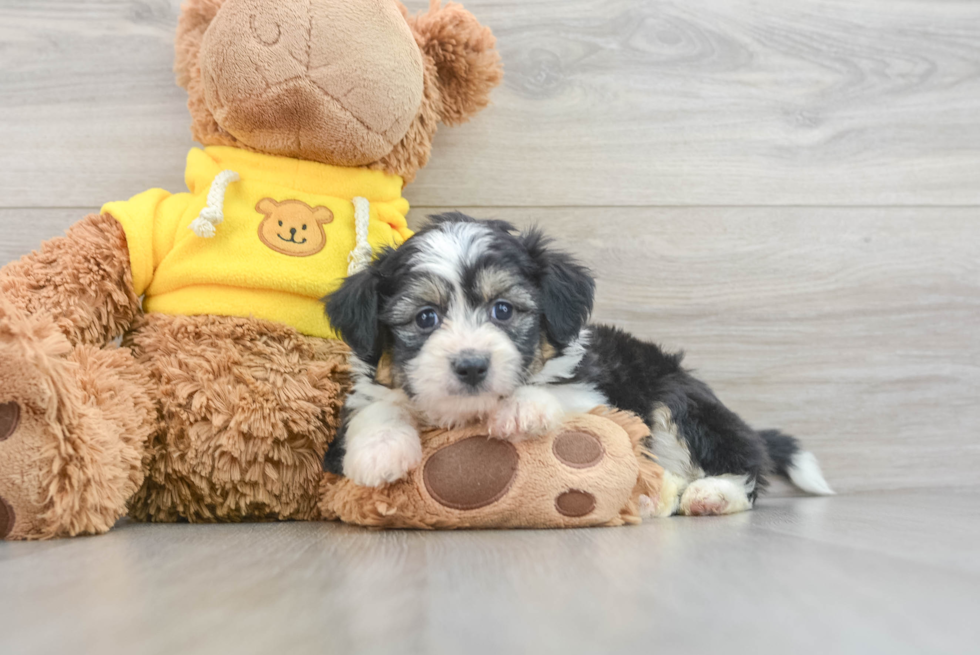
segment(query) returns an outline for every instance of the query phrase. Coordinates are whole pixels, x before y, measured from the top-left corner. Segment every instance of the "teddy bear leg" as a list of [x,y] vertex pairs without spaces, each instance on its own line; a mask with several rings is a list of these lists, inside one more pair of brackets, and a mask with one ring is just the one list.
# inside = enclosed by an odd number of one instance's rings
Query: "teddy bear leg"
[[90,345],[72,346],[51,321],[26,316],[7,306],[0,308],[0,539],[41,539],[107,532],[126,511],[126,503],[139,487],[143,474],[142,460],[147,439],[157,416],[147,390],[148,380],[127,350],[115,348],[100,349]]
[[319,520],[317,503],[322,457],[339,424],[339,414],[348,382],[347,348],[341,342],[304,336],[287,326],[246,318],[147,314],[130,337],[135,355],[156,382],[159,392],[160,428],[150,439],[146,480],[130,505],[130,519],[165,522],[184,520],[195,522],[262,520]]

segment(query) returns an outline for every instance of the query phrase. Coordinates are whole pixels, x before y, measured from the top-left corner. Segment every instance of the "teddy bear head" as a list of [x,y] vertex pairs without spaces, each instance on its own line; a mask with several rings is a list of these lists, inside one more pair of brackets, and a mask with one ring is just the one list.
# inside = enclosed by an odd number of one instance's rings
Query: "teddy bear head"
[[400,175],[408,182],[427,161],[437,123],[461,124],[487,105],[490,90],[500,82],[502,72],[493,34],[459,5],[431,0],[428,12],[412,17],[398,0],[189,0],[183,5],[177,33],[175,69],[178,83],[188,91],[193,137],[204,145],[229,145],[259,152],[342,166],[366,167]]

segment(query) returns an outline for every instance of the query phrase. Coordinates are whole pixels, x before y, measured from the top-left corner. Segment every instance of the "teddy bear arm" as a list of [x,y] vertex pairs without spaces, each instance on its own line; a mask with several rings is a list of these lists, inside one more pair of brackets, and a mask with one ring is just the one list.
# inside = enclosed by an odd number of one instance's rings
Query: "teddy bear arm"
[[132,275],[126,237],[121,225],[110,216],[92,214],[72,226],[65,235],[45,242],[37,250],[0,269],[0,296],[7,302],[31,316],[50,318],[73,345],[86,344],[101,346],[127,331],[141,310],[140,301],[133,289]]
[[627,525],[640,523],[643,516],[653,516],[663,501],[663,469],[649,456],[644,445],[650,429],[638,416],[600,406],[587,414],[567,416],[559,429],[545,436],[511,442],[488,437],[490,426],[474,425],[449,429],[431,429],[422,431],[423,463],[402,480],[377,488],[357,486],[348,478],[326,472],[321,483],[320,510],[324,518],[377,527],[446,529],[469,528],[541,528]]

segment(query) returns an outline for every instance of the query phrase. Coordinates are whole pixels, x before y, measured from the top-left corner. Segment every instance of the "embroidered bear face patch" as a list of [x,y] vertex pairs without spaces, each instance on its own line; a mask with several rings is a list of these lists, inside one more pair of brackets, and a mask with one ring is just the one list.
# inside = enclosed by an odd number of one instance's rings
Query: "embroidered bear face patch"
[[326,244],[326,236],[323,225],[330,223],[335,219],[330,209],[322,206],[312,207],[300,200],[287,200],[279,202],[271,198],[264,198],[256,204],[256,211],[266,216],[259,226],[258,233],[260,240],[271,249],[285,255],[301,257],[313,255],[322,250]]

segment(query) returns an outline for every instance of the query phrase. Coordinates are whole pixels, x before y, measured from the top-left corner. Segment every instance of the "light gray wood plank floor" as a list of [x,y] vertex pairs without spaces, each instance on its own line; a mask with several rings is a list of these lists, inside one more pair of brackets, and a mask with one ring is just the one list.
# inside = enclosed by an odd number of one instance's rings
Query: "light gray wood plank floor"
[[765,499],[754,512],[727,517],[666,519],[634,527],[592,530],[425,533],[406,531],[377,532],[323,523],[232,525],[122,525],[106,536],[47,543],[0,543],[0,652],[22,655],[64,652],[105,655],[228,653],[552,653],[754,653],[835,654],[975,653],[980,639],[980,552],[974,547],[980,535],[980,489],[877,492],[849,497]]

